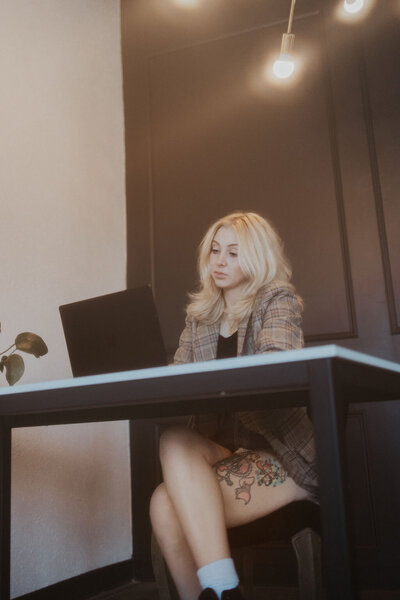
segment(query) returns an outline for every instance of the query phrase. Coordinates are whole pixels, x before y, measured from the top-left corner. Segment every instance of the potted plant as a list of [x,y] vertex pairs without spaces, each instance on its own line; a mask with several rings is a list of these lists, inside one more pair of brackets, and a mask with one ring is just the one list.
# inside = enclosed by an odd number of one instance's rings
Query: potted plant
[[[31,332],[24,332],[17,335],[13,344],[5,350],[0,352],[0,356],[2,355],[0,362],[0,372],[5,372],[6,379],[9,385],[14,385],[23,375],[25,368],[24,360],[21,355],[16,353],[16,350],[32,354],[37,358],[44,355],[49,351],[45,343],[41,337]],[[8,352],[10,353],[8,355],[4,354]],[[0,325],[0,332],[1,330],[1,323]]]

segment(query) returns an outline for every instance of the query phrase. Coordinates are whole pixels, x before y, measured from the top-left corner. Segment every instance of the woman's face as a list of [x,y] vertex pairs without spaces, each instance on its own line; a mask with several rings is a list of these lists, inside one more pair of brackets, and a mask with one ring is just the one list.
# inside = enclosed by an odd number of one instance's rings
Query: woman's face
[[232,290],[238,288],[244,284],[246,278],[240,267],[238,255],[239,249],[237,237],[234,231],[231,227],[221,226],[215,234],[212,244],[210,256],[210,273],[217,287],[223,290]]

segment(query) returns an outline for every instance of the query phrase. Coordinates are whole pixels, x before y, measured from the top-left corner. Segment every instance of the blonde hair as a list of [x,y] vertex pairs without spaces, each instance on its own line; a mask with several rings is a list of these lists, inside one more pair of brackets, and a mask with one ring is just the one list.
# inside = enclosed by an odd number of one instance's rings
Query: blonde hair
[[222,227],[232,228],[238,239],[238,258],[240,267],[246,278],[242,296],[228,315],[230,320],[238,323],[250,314],[258,291],[263,287],[273,282],[280,282],[288,284],[294,289],[289,282],[291,277],[291,267],[283,252],[283,244],[279,236],[266,219],[253,212],[235,212],[220,219],[210,226],[199,246],[198,269],[200,280],[200,290],[189,295],[190,301],[186,309],[188,315],[207,324],[212,324],[219,320],[225,311],[225,304],[222,290],[217,287],[211,275],[209,259],[214,238],[218,230]]

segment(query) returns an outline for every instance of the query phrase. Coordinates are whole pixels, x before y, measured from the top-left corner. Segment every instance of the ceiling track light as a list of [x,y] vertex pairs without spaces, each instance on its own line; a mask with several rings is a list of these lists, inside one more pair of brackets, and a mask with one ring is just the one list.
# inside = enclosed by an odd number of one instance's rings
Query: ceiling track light
[[291,54],[294,44],[295,35],[291,33],[295,4],[296,0],[291,0],[291,4],[288,25],[287,32],[283,34],[279,59],[274,62],[273,69],[274,74],[277,78],[282,79],[288,78],[293,74],[295,66],[291,56]]

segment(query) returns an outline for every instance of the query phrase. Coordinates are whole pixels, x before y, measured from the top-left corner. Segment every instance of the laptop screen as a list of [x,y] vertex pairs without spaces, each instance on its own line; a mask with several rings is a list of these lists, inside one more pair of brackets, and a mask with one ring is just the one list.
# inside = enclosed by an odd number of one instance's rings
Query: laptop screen
[[63,327],[72,370],[74,377],[167,365],[166,354],[152,291],[149,285],[67,304],[59,307]]

